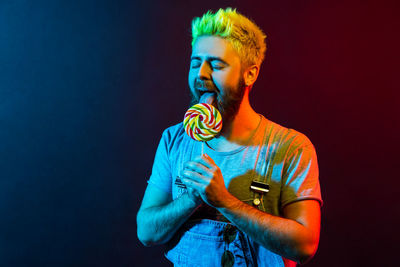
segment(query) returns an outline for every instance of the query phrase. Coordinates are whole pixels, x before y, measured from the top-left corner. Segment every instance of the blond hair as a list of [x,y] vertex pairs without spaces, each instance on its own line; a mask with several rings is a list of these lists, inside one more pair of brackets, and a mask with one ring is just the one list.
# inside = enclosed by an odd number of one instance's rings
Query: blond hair
[[242,62],[248,66],[255,65],[260,66],[264,59],[266,49],[267,49],[265,41],[266,36],[258,26],[252,21],[235,10],[237,9],[228,8],[224,9],[219,9],[215,14],[210,10],[201,17],[194,18],[192,22],[192,47],[197,39],[202,36],[218,36],[228,40],[240,57]]

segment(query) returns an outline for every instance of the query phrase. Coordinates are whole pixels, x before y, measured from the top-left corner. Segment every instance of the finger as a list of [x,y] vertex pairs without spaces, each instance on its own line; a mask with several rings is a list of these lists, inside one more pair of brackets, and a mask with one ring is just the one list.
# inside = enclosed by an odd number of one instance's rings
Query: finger
[[214,165],[216,165],[214,161],[208,154],[204,154],[204,158],[210,163]]
[[208,158],[203,155],[199,156],[198,156],[193,159],[193,162],[195,162],[199,163],[204,166],[208,169],[212,169],[213,168],[215,164],[214,161],[210,161],[209,158]]
[[202,190],[203,190],[205,186],[200,183],[197,182],[193,180],[185,178],[182,178],[183,183],[185,183],[185,185],[189,188],[191,188],[198,192],[202,192]]
[[205,175],[209,172],[209,169],[205,166],[199,162],[191,161],[185,164],[184,168],[187,169],[197,172],[200,174]]
[[182,178],[188,179],[194,181],[198,183],[205,184],[207,180],[204,176],[194,171],[185,169],[182,173]]
[[214,169],[218,166],[215,163],[208,155],[204,154],[196,158],[195,161],[205,166],[206,168],[210,169]]

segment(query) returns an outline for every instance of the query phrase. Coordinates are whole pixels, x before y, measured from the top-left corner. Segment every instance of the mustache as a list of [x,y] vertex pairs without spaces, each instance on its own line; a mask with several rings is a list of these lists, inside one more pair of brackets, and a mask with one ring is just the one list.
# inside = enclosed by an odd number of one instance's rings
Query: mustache
[[196,79],[194,83],[194,87],[196,90],[205,91],[217,91],[217,89],[213,82],[209,80],[202,80]]

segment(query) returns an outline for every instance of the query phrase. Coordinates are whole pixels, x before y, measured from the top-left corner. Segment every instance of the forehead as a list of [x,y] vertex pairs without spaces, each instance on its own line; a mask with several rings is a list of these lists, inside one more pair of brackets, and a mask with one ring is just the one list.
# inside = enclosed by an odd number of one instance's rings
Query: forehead
[[192,57],[215,57],[220,58],[225,61],[231,63],[235,63],[240,62],[240,58],[229,41],[220,37],[216,36],[202,36],[197,39],[192,48]]

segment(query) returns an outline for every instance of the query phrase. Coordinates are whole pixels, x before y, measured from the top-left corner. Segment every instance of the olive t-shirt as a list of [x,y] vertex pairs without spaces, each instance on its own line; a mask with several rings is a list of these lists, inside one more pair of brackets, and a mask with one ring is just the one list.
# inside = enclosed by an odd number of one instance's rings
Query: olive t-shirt
[[[184,163],[193,159],[203,152],[209,155],[221,170],[228,191],[243,202],[255,206],[261,210],[276,216],[281,216],[283,206],[293,202],[308,199],[317,200],[322,206],[317,158],[314,146],[305,135],[295,130],[286,128],[265,118],[260,114],[260,122],[255,132],[246,144],[228,152],[219,152],[212,149],[206,144],[192,139],[185,133],[182,122],[166,129],[163,133],[156,153],[151,176],[147,182],[170,194],[174,200],[187,190],[180,181],[180,174],[183,169]],[[206,204],[202,205],[191,217],[196,218],[204,218],[218,220],[224,220],[220,213]],[[253,181],[258,181],[268,185],[269,192],[261,193],[249,188]]]

